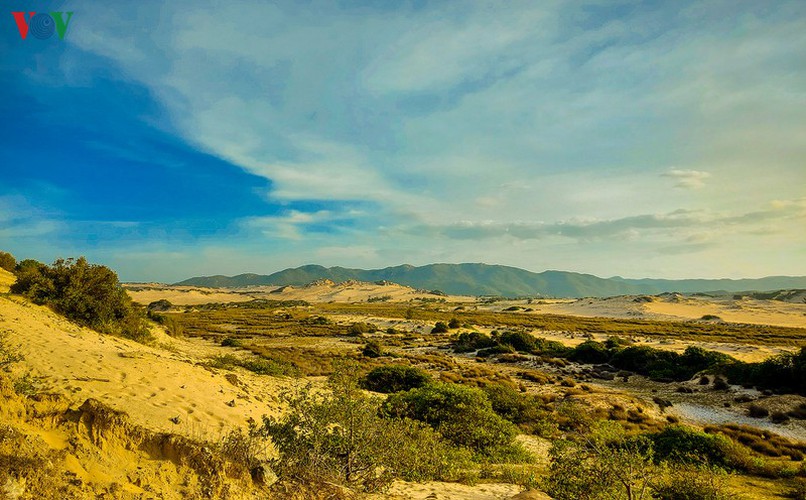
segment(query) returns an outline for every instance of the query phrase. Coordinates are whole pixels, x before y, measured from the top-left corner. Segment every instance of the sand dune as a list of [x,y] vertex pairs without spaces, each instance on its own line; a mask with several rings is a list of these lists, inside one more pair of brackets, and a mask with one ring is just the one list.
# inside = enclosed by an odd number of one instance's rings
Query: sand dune
[[365,302],[377,300],[396,302],[402,302],[418,299],[444,299],[451,302],[475,302],[475,297],[438,295],[393,283],[371,283],[352,281],[337,283],[327,280],[322,280],[304,286],[262,287],[252,287],[233,289],[219,289],[153,284],[124,284],[125,288],[134,301],[144,305],[157,300],[165,299],[176,305],[197,305],[207,303],[243,302],[255,299],[278,300],[301,300],[313,303],[332,302]]
[[[67,395],[78,404],[90,396],[116,409],[129,413],[135,422],[149,429],[179,433],[193,437],[215,437],[227,428],[244,425],[248,417],[257,418],[278,411],[274,396],[292,381],[269,377],[259,377],[245,371],[227,372],[206,367],[199,363],[214,353],[203,346],[159,335],[160,347],[152,347],[98,333],[75,325],[44,307],[33,305],[17,297],[0,298],[0,332],[5,332],[7,344],[25,357],[23,366],[39,379],[44,386]],[[177,416],[179,424],[172,422]]]

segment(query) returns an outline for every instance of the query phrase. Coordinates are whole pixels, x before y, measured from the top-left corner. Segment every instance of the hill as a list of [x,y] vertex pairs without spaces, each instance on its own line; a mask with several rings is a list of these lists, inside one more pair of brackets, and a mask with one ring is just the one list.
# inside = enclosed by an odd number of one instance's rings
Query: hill
[[512,297],[520,296],[601,297],[630,294],[656,294],[666,292],[678,292],[687,293],[720,291],[727,292],[765,291],[806,287],[806,277],[773,277],[733,280],[726,279],[710,280],[702,279],[684,280],[601,278],[593,275],[562,271],[546,271],[537,273],[509,266],[466,263],[462,264],[433,264],[422,266],[403,265],[370,270],[310,265],[286,269],[269,275],[245,274],[230,277],[221,275],[191,278],[175,284],[217,288],[225,287],[230,288],[265,285],[283,286],[287,285],[300,286],[317,280],[328,279],[337,282],[353,280],[369,282],[388,281],[419,289],[437,290],[456,295],[498,295]]

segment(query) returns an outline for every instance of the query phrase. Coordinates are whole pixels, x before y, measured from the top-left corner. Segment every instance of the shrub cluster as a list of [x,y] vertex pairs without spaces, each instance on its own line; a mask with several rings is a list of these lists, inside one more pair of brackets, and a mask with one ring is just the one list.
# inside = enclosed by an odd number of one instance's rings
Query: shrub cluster
[[120,284],[115,272],[103,265],[89,264],[83,256],[77,259],[57,260],[50,266],[46,265],[34,260],[23,260],[15,266],[16,281],[11,287],[11,292],[24,295],[36,303],[50,306],[57,312],[78,323],[104,333],[115,334],[141,341],[149,340],[150,336],[141,311],[137,309]]
[[781,392],[788,392],[806,395],[806,347],[802,347],[798,353],[783,353],[757,363],[748,363],[736,361],[726,365],[722,368],[722,372],[726,375],[731,383],[743,385],[752,385],[764,389],[769,389]]
[[385,415],[394,418],[406,418],[427,424],[449,441],[455,445],[469,449],[481,456],[501,458],[518,454],[518,449],[513,440],[517,433],[516,426],[495,412],[490,401],[482,390],[451,383],[434,383],[423,387],[391,395],[384,404],[382,409]]
[[362,386],[368,390],[381,393],[393,393],[422,387],[431,382],[431,377],[424,371],[414,367],[402,365],[384,365],[371,370],[362,381]]
[[687,348],[683,354],[653,348],[646,346],[635,346],[620,338],[612,338],[604,343],[591,340],[586,341],[573,348],[566,347],[562,343],[537,337],[523,331],[508,331],[490,336],[475,332],[461,334],[453,343],[453,347],[456,352],[467,352],[478,349],[477,355],[481,357],[518,352],[558,358],[563,358],[579,362],[597,364],[608,363],[619,369],[632,371],[656,380],[677,381],[689,379],[697,373],[704,370],[735,363],[734,359],[727,355],[693,346]]

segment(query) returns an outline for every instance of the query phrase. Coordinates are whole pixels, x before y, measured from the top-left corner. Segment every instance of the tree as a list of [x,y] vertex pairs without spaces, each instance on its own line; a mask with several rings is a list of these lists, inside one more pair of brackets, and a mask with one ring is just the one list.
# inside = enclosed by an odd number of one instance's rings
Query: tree
[[652,447],[646,440],[626,437],[623,428],[613,422],[602,421],[596,425],[590,435],[577,442],[562,440],[556,441],[550,451],[551,462],[548,475],[544,484],[546,491],[558,500],[586,500],[611,499],[642,500],[650,498],[650,484],[657,473],[652,461]]
[[281,479],[313,484],[328,482],[345,485],[365,491],[375,491],[384,487],[396,477],[412,480],[447,479],[455,478],[460,468],[468,465],[468,453],[452,448],[435,432],[423,424],[409,420],[384,418],[379,414],[380,400],[363,392],[357,384],[360,367],[354,363],[340,365],[329,379],[326,391],[316,390],[309,385],[297,393],[283,395],[290,409],[282,418],[264,417],[262,432],[272,440],[280,456],[272,462],[272,468],[279,473]]
[[13,255],[7,252],[0,251],[0,268],[4,269],[8,271],[13,272],[15,268],[16,264],[16,260]]

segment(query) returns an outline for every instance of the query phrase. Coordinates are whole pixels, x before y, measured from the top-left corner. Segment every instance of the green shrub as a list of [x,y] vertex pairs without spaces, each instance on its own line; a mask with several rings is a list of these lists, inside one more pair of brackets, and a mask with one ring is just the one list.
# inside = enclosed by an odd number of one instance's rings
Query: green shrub
[[507,331],[500,335],[499,342],[502,344],[509,345],[517,351],[530,353],[534,351],[536,347],[536,340],[534,336],[528,333],[517,331],[518,332]]
[[551,413],[542,400],[530,395],[521,393],[509,386],[501,384],[490,384],[482,388],[491,404],[492,409],[500,416],[513,423],[526,432],[537,434],[546,437],[552,434],[556,426]]
[[784,392],[792,392],[806,395],[806,347],[802,347],[798,353],[784,353],[767,359],[759,363],[747,363],[736,361],[726,364],[721,370],[728,378],[731,383],[743,385],[751,385],[761,388]]
[[575,347],[569,356],[572,360],[584,363],[589,363],[596,364],[605,363],[610,359],[611,355],[608,349],[602,344],[592,340],[588,340]]
[[13,272],[15,268],[16,264],[16,260],[13,255],[7,252],[0,251],[0,269],[4,269],[8,271]]
[[447,333],[449,330],[448,325],[443,322],[439,321],[437,322],[436,322],[434,327],[432,328],[431,333],[436,334],[443,333]]
[[380,343],[374,340],[368,340],[362,349],[362,355],[366,357],[373,358],[381,357],[384,353]]
[[454,317],[455,318],[451,318],[448,324],[448,328],[451,329],[455,329],[460,327],[461,323],[458,319]]
[[469,352],[481,349],[492,347],[496,345],[496,341],[486,334],[478,332],[465,332],[460,334],[453,344],[454,351],[458,353]]
[[221,341],[220,345],[223,347],[232,347],[239,348],[243,346],[242,342],[238,339],[234,337],[227,337]]
[[401,365],[385,365],[371,370],[364,378],[361,385],[366,389],[371,391],[383,393],[393,393],[412,389],[422,387],[431,382],[431,378],[427,373],[420,369],[414,367]]
[[731,463],[728,452],[731,444],[724,436],[709,434],[684,426],[674,425],[666,428],[660,432],[648,435],[653,444],[656,459],[680,463],[685,463],[709,466],[730,467]]
[[88,263],[84,257],[78,259],[58,260],[50,267],[36,261],[24,260],[15,267],[17,280],[11,288],[12,293],[22,294],[39,304],[46,304],[57,312],[78,323],[104,333],[115,334],[141,341],[146,341],[151,339],[142,314],[135,306],[120,284],[116,273],[105,266]]
[[436,383],[422,387],[391,395],[383,405],[383,410],[386,415],[398,418],[407,418],[423,422],[429,425],[454,444],[466,447],[483,456],[492,456],[509,447],[514,448],[513,441],[517,431],[514,425],[495,413],[488,398],[480,389],[449,383]]

